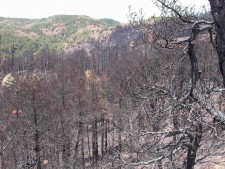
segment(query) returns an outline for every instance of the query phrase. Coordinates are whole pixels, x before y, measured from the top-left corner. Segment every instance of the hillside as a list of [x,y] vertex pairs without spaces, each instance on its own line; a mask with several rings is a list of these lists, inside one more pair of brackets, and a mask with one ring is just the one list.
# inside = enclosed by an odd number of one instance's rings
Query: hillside
[[111,19],[101,19],[99,20],[91,18],[87,16],[69,15],[58,15],[47,18],[39,19],[26,19],[10,18],[6,18],[0,17],[0,26],[1,46],[0,55],[5,56],[9,55],[9,48],[14,44],[18,46],[18,49],[16,53],[17,56],[27,56],[34,53],[37,54],[41,52],[42,50],[47,48],[52,51],[59,51],[72,44],[84,41],[94,37],[99,34],[100,31],[106,30],[110,27],[116,26],[120,23]]

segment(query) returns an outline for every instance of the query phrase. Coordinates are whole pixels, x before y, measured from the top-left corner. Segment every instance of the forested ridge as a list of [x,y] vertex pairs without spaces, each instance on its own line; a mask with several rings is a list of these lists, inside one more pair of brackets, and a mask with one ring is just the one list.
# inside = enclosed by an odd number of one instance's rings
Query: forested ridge
[[[0,99],[0,169],[12,168],[19,169],[53,169],[114,168],[145,169],[149,168],[160,169],[216,169],[225,167],[224,148],[225,103],[224,94],[225,75],[224,52],[223,46],[225,42],[224,23],[221,19],[225,13],[225,2],[210,1],[210,11],[195,13],[190,9],[182,7],[176,0],[154,0],[155,4],[162,10],[162,16],[145,19],[130,9],[129,18],[130,23],[126,25],[120,25],[115,21],[109,19],[95,20],[83,16],[74,24],[69,24],[73,21],[64,16],[50,17],[53,23],[50,28],[42,25],[42,20],[37,20],[38,25],[28,20],[7,21],[11,29],[2,28],[1,39],[7,38],[9,33],[24,25],[34,32],[39,31],[47,37],[60,36],[70,30],[74,32],[71,44],[58,49],[54,49],[55,41],[42,42],[39,38],[33,41],[45,46],[39,50],[39,44],[36,50],[28,49],[25,53],[14,35],[7,40],[1,40],[1,59],[0,72],[1,76]],[[77,34],[85,28],[87,32],[99,31],[97,38],[82,36],[81,41],[76,41]],[[23,38],[24,43],[32,44],[29,32],[24,31]],[[70,35],[65,39],[59,42],[69,43]],[[68,22],[70,28],[63,32]],[[6,55],[5,48],[9,49]],[[88,25],[82,26],[87,21]]]
[[0,55],[1,57],[9,55],[9,49],[12,44],[16,45],[19,49],[16,55],[19,57],[28,56],[34,54],[39,55],[43,50],[47,48],[52,52],[56,51],[58,52],[64,50],[64,48],[72,46],[75,43],[82,42],[88,40],[97,36],[103,31],[115,26],[120,23],[111,19],[94,19],[87,16],[71,15],[57,15],[51,17],[39,19],[8,18],[0,17],[1,45],[1,51]]

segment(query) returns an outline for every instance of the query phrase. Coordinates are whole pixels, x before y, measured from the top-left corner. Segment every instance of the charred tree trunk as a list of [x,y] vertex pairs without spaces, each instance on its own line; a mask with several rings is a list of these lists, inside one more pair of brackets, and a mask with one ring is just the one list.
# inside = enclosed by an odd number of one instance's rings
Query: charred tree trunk
[[[118,138],[118,148],[120,155],[122,151],[122,136],[121,131],[122,133],[121,129],[119,129]],[[120,116],[119,118],[119,124],[123,123],[122,122],[122,120]]]
[[198,124],[196,127],[196,132],[194,136],[190,136],[190,144],[188,148],[187,157],[186,169],[194,169],[195,162],[197,154],[197,151],[200,146],[200,144],[202,136],[202,124]]
[[196,34],[194,30],[192,31],[194,32],[192,37],[189,42],[188,47],[188,53],[191,64],[191,80],[192,84],[191,89],[191,95],[193,95],[193,90],[195,89],[197,80],[198,80],[198,61],[196,56],[194,46],[195,48],[195,46],[192,41],[196,39],[197,35],[197,31]]
[[223,84],[225,87],[225,19],[224,21],[225,15],[225,1],[223,0],[209,0],[209,1],[211,8],[211,13],[213,17],[215,27],[216,37],[215,42],[216,40],[216,48],[218,56],[220,69],[223,79]]
[[92,135],[92,148],[93,162],[94,167],[96,168],[98,159],[98,135],[97,128],[98,130],[97,124],[97,120],[94,120],[92,128],[93,128]]
[[35,154],[35,158],[34,161],[37,169],[41,169],[41,165],[40,152],[40,133],[38,127],[38,113],[35,106],[36,102],[36,100],[34,96],[33,97],[32,101],[33,103],[33,112],[34,128],[35,126],[34,133],[34,145],[33,149]]
[[79,126],[77,138],[77,140],[75,144],[74,153],[74,159],[77,160],[78,156],[78,150],[80,139],[81,131],[81,127]]
[[88,146],[87,144],[88,150],[88,160],[90,158],[91,154],[90,142],[89,133],[89,126],[88,124],[86,128],[87,134],[87,142]]
[[101,154],[103,157],[104,153],[104,137],[105,139],[104,134],[105,134],[104,129],[105,127],[104,116],[101,120]]
[[81,154],[82,164],[82,168],[85,169],[85,159],[84,146],[84,132],[83,127],[84,129],[82,121],[80,124],[81,128]]
[[0,167],[1,169],[5,169],[4,164],[3,153],[0,152]]
[[59,117],[60,119],[60,124],[61,126],[63,139],[62,140],[62,154],[63,166],[67,168],[69,168],[65,166],[69,163],[70,153],[70,140],[68,135],[66,131],[65,122],[65,120],[63,116],[65,113],[66,106],[65,91],[65,86],[64,81],[62,81],[61,88],[61,96],[62,108],[62,112],[61,112]]
[[[120,126],[118,136],[118,144],[119,156],[121,154],[122,150],[122,133],[121,135],[122,130],[121,132],[122,126],[121,126]],[[122,96],[120,96],[119,101],[119,107],[121,111],[122,109],[122,100],[123,102]],[[119,124],[121,125],[122,123],[122,118],[123,117],[119,116]]]
[[4,169],[4,165],[3,152],[2,153],[3,147],[3,141],[4,140],[0,139],[0,169]]
[[106,154],[108,150],[108,140],[107,142],[108,136],[107,137],[108,131],[108,123],[106,120],[105,129],[105,136],[104,134],[105,138],[104,139],[105,143],[104,141],[105,146],[104,144],[105,150],[104,150]]

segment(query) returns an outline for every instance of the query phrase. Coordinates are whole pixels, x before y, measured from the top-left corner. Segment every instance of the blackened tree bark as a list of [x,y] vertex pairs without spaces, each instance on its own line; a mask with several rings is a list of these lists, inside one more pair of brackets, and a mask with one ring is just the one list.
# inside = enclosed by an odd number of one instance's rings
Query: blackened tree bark
[[83,106],[81,99],[80,101],[81,96],[80,95],[78,99],[79,105],[79,114],[80,120],[79,125],[80,129],[78,130],[80,130],[81,138],[81,154],[82,164],[82,168],[85,168],[85,156],[84,149],[85,151],[84,134],[84,126],[83,121],[84,121],[83,119],[84,113],[82,109],[84,105]]
[[62,112],[61,112],[59,117],[60,119],[60,124],[61,126],[63,139],[62,148],[63,165],[66,167],[66,166],[68,163],[68,162],[70,155],[70,144],[69,137],[68,137],[65,125],[66,124],[65,120],[63,116],[63,114],[65,114],[66,110],[65,112],[66,106],[66,101],[65,96],[66,98],[65,85],[63,79],[61,82],[61,96],[62,108]]
[[104,137],[105,132],[104,131],[105,125],[104,118],[104,114],[102,119],[101,117],[101,154],[103,157],[104,153],[104,141],[105,135]]
[[35,127],[34,132],[33,136],[34,134],[34,144],[35,160],[35,164],[37,168],[37,169],[41,169],[41,165],[40,152],[40,133],[38,127],[38,119],[37,114],[38,114],[35,104],[36,106],[36,102],[35,95],[33,92],[32,98],[33,112],[33,120]]
[[98,155],[98,133],[97,129],[98,131],[98,125],[97,127],[98,121],[96,120],[94,120],[92,127],[92,148],[93,160],[93,164],[95,168],[97,167]]
[[78,156],[78,151],[80,139],[81,133],[81,126],[79,125],[77,137],[77,140],[75,144],[74,152],[75,154],[74,155],[74,159],[77,160]]
[[[121,137],[122,133],[121,135],[122,130],[121,132],[121,127],[120,127],[118,133],[118,149],[120,154],[119,155],[121,154],[122,150],[122,137],[121,139],[122,135]],[[122,108],[122,98],[123,97],[119,96],[120,97],[119,100],[119,107],[121,111]],[[122,118],[123,117],[119,116],[119,121],[118,119],[120,126],[122,124]]]
[[81,156],[82,162],[81,160],[82,164],[82,168],[85,169],[85,151],[84,153],[85,148],[84,135],[84,127],[82,126],[84,126],[82,122],[81,123]]
[[193,135],[189,134],[190,142],[189,146],[188,144],[187,160],[186,167],[184,168],[189,169],[194,169],[196,159],[197,155],[197,151],[200,146],[200,144],[202,136],[202,125],[200,122],[197,126],[196,124],[196,133]]
[[218,56],[220,69],[223,79],[223,84],[225,87],[225,22],[224,17],[225,19],[225,0],[209,0],[209,1],[211,8],[211,13],[213,17],[216,36],[215,40],[216,44],[215,43]]

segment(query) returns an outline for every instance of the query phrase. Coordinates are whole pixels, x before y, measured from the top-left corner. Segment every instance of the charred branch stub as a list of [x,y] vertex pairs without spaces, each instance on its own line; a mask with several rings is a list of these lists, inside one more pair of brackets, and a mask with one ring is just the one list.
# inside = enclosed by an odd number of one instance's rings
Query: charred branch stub
[[10,48],[10,53],[12,58],[11,59],[11,72],[15,71],[14,70],[14,60],[15,60],[14,56],[16,52],[16,50],[19,48],[17,46],[13,44]]
[[[191,96],[192,94],[194,88],[195,90],[197,80],[198,80],[199,73],[198,66],[198,60],[195,51],[195,41],[199,33],[200,33],[206,30],[211,30],[212,28],[212,22],[209,22],[201,20],[200,21],[193,22],[195,23],[191,26],[191,35],[186,39],[183,41],[186,42],[187,40],[188,44],[188,49],[187,53],[189,57],[189,59],[191,63],[191,77],[192,81]],[[178,41],[177,43],[182,43],[182,41]]]

